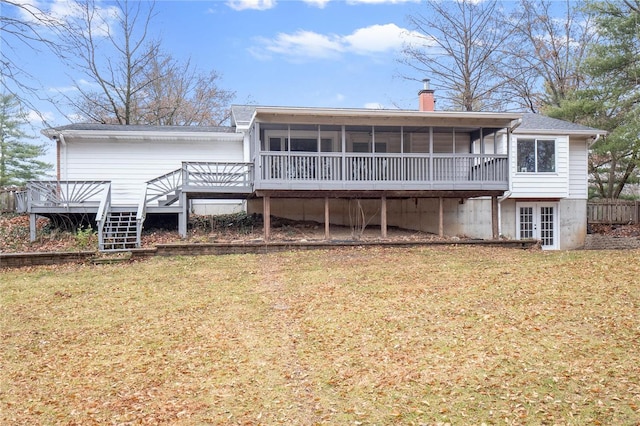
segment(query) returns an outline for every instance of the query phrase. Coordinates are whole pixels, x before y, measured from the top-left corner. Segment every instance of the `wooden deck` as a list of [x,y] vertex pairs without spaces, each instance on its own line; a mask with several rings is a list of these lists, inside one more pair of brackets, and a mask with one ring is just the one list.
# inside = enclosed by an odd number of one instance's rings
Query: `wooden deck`
[[259,167],[254,183],[255,190],[292,190],[319,191],[342,190],[378,191],[386,190],[397,191],[468,191],[473,190],[506,191],[509,185],[508,172],[508,159],[507,155],[487,154],[377,154],[331,153],[262,152],[259,156]]

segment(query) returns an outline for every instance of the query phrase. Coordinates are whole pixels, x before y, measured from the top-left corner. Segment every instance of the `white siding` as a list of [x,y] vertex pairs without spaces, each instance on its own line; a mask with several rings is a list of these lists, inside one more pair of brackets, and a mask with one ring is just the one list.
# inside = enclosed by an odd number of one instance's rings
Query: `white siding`
[[571,139],[569,145],[569,198],[578,199],[588,199],[588,153],[587,142],[583,139]]
[[206,141],[197,141],[177,140],[173,141],[137,140],[67,140],[66,147],[61,156],[61,180],[108,180],[112,182],[112,204],[137,204],[147,181],[180,168],[183,161],[244,161],[242,138],[240,134],[237,141],[219,141],[214,139]]
[[[564,136],[555,136],[523,135],[513,135],[511,148],[510,152],[511,188],[513,198],[564,198],[568,196],[569,168],[569,156],[568,137]],[[556,142],[556,172],[552,173],[522,173],[517,170],[517,138],[531,138],[554,139]]]

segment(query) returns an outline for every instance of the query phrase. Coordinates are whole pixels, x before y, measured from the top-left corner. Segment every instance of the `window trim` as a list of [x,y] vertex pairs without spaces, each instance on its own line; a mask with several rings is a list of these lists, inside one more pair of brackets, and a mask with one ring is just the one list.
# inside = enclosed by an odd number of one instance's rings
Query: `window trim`
[[[558,172],[558,139],[554,137],[521,136],[523,137],[515,137],[515,153],[516,173],[524,175],[540,174],[547,175],[556,175]],[[549,142],[553,142],[554,146],[553,155],[554,164],[553,165],[553,171],[539,171],[538,148],[538,141]],[[519,151],[520,143],[526,141],[534,141],[534,163],[535,171],[522,170],[519,166]]]

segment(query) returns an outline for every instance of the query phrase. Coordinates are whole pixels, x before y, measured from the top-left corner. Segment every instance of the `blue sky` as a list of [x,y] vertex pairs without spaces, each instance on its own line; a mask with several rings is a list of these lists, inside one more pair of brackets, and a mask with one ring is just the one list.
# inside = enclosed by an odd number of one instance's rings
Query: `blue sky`
[[421,6],[413,1],[299,1],[170,2],[166,1],[158,3],[159,16],[157,22],[162,28],[162,37],[168,50],[189,55],[204,69],[214,68],[223,74],[223,85],[237,92],[237,102],[253,102],[264,105],[324,106],[336,107],[399,106],[414,109],[420,84],[401,79],[398,62],[403,40],[408,33],[406,16]]
[[[417,95],[422,83],[403,78],[412,71],[399,64],[403,43],[411,38],[407,16],[425,8],[416,0],[249,0],[214,1],[196,0],[157,0],[155,8],[157,15],[151,23],[151,34],[161,38],[164,50],[181,59],[188,59],[202,71],[215,70],[221,74],[220,87],[236,92],[234,103],[249,103],[262,105],[388,108],[417,109]],[[35,77],[43,93],[70,92],[73,78],[81,78],[44,50],[37,52],[22,48],[17,54],[20,62]],[[20,0],[26,3],[35,3],[42,9],[60,17],[69,11],[66,0]],[[68,124],[69,120],[49,103],[35,102],[39,110],[53,126]],[[36,131],[43,127],[35,115],[31,114]],[[114,5],[104,0],[100,3],[105,8]],[[54,157],[52,146],[49,160]]]
[[[400,77],[410,71],[398,63],[403,43],[409,36],[407,16],[424,6],[413,0],[285,0],[179,1],[159,0],[156,4],[156,15],[151,26],[151,34],[161,38],[164,50],[181,59],[188,59],[202,71],[217,70],[221,75],[220,86],[236,92],[235,103],[252,103],[264,105],[324,106],[330,107],[417,108],[417,94],[422,84]],[[19,53],[22,62],[48,93],[71,90],[72,78],[80,78],[45,51],[30,52],[26,49]],[[60,125],[69,122],[50,105],[39,103],[39,108],[53,124]],[[65,0],[35,2],[42,8],[63,15]],[[107,1],[103,1],[104,8],[112,4]]]

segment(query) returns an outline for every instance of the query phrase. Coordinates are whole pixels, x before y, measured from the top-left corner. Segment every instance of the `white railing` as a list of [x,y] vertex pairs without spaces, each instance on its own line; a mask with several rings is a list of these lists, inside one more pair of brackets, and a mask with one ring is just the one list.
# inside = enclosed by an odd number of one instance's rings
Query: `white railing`
[[481,182],[508,183],[508,160],[506,155],[486,154],[409,154],[333,153],[296,153],[270,152],[261,154],[261,171],[260,176],[262,180],[291,181],[400,182]]
[[15,193],[16,211],[18,213],[22,213],[27,212],[28,208],[28,191],[24,190],[26,191],[19,191]]
[[90,204],[98,205],[101,200],[100,196],[107,188],[110,183],[109,181],[34,181],[27,184],[27,207],[30,212],[32,207],[75,207]]
[[184,187],[193,188],[222,188],[247,189],[252,188],[253,180],[253,166],[251,163],[237,162],[183,162],[182,173],[182,181]]
[[103,241],[103,234],[104,226],[106,222],[111,206],[111,184],[107,183],[104,189],[96,216],[96,222],[98,230],[98,239],[100,245]]
[[153,202],[169,195],[174,194],[182,188],[182,178],[183,176],[182,169],[178,169],[146,182],[144,200],[146,204]]

